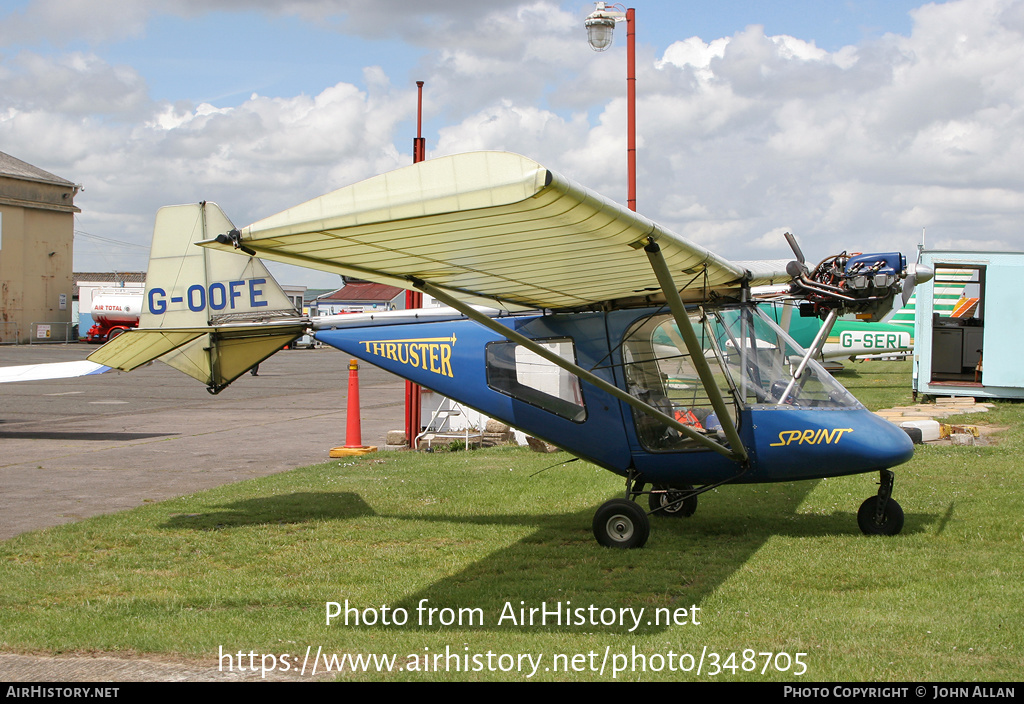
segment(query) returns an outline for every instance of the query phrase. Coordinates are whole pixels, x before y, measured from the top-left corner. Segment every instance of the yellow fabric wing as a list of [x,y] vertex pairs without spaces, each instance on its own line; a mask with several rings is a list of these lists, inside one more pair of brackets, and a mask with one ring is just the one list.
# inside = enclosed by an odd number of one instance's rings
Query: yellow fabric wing
[[[264,258],[410,288],[412,279],[424,279],[470,302],[529,308],[568,309],[625,302],[660,291],[642,248],[651,237],[658,242],[686,298],[703,299],[710,291],[737,288],[750,267],[726,260],[523,156],[502,152],[474,152],[429,160],[351,185],[268,217],[241,230],[242,242]],[[754,267],[752,285],[788,280],[782,261]],[[210,239],[202,245],[229,248]]]

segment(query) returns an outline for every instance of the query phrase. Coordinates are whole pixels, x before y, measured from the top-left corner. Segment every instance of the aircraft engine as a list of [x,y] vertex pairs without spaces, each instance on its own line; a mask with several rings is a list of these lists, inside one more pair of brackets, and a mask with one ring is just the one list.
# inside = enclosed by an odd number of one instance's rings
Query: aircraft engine
[[904,286],[912,287],[917,282],[927,280],[925,272],[909,271],[905,256],[898,252],[859,254],[842,253],[824,259],[812,270],[808,270],[801,251],[793,236],[787,232],[786,237],[798,258],[787,266],[787,271],[792,277],[790,293],[806,299],[800,307],[802,317],[823,317],[834,309],[840,314],[855,313],[859,319],[874,322],[881,320],[893,307]]

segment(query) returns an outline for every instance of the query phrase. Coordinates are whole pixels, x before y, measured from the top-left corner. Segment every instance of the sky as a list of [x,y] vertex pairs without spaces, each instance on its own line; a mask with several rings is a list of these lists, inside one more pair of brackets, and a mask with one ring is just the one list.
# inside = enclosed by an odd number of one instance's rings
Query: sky
[[[625,27],[616,28],[614,47],[600,54],[588,47],[583,22],[593,2],[451,0],[415,3],[404,0],[119,0],[9,0],[0,7],[0,150],[83,186],[76,199],[75,271],[145,270],[155,213],[163,205],[209,200],[219,204],[239,228],[321,194],[410,163],[416,124],[416,80],[424,81],[424,130],[428,158],[483,149],[516,151],[623,204],[626,198]],[[913,252],[923,236],[929,249],[1024,250],[1024,130],[1024,0],[874,1],[652,0],[636,3],[639,212],[729,259],[784,258],[790,255],[782,233],[793,232],[812,261],[847,250]],[[338,286],[338,276],[281,266],[273,268],[281,283],[323,288]]]

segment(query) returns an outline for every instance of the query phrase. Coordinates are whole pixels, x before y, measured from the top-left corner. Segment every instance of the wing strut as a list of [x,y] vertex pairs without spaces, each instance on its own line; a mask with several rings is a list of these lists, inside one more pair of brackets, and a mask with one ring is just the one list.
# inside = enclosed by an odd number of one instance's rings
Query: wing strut
[[706,359],[703,348],[694,332],[690,319],[659,245],[652,238],[644,248],[677,326],[681,333],[692,362],[710,400],[732,450],[728,456],[740,462],[747,462],[748,455],[740,438]]
[[[630,406],[678,431],[698,443],[731,459],[742,462],[746,460],[745,449],[736,434],[736,441],[739,452],[723,446],[712,439],[679,422],[673,417],[664,413],[570,361],[565,359],[537,343],[533,340],[505,326],[449,294],[445,291],[423,280],[412,277],[411,281],[414,287],[421,290],[462,313],[467,317],[502,336],[528,349],[539,356],[562,368],[586,382],[611,395]],[[728,420],[728,415],[723,414],[719,416]],[[696,339],[691,329],[690,334]]]
[[804,356],[800,361],[789,382],[777,405],[784,405],[797,382],[801,377],[810,359],[819,357],[821,353],[826,340],[838,317],[839,309],[834,307],[829,312],[812,343],[807,349]]

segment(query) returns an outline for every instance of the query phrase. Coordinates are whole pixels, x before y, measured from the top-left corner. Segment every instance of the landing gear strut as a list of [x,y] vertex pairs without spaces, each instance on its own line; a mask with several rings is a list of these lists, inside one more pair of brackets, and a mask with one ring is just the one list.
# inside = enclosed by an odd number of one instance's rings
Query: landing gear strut
[[[749,469],[748,464],[744,464],[740,472],[734,476],[714,483],[701,486],[697,489],[687,484],[667,485],[654,485],[651,491],[645,491],[646,482],[634,469],[627,475],[625,498],[613,499],[602,505],[595,514],[592,528],[597,541],[603,546],[628,549],[642,547],[647,541],[650,531],[650,515],[634,502],[646,493],[652,514],[679,517],[689,517],[696,511],[698,495],[741,478]],[[889,487],[891,492],[892,481],[890,476]]]

